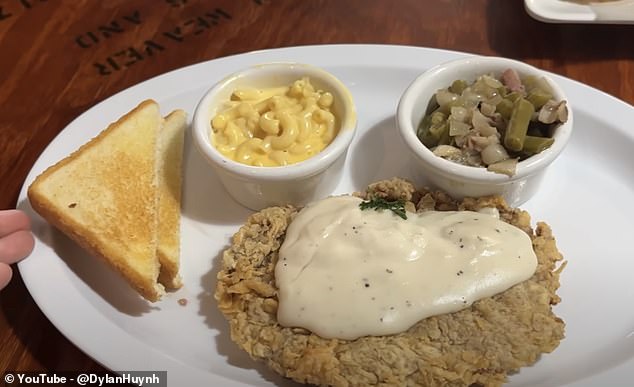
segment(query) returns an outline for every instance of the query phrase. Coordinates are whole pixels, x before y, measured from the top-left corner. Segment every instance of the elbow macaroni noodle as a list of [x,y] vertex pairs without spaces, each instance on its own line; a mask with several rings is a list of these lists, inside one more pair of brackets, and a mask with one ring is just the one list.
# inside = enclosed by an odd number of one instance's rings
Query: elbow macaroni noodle
[[240,163],[255,166],[282,166],[299,162],[314,156],[326,147],[333,140],[337,133],[336,119],[331,110],[333,103],[333,97],[331,93],[315,89],[307,77],[295,81],[291,86],[265,89],[242,89],[234,91],[228,104],[228,109],[219,113],[212,119],[213,139],[214,146],[225,156]]

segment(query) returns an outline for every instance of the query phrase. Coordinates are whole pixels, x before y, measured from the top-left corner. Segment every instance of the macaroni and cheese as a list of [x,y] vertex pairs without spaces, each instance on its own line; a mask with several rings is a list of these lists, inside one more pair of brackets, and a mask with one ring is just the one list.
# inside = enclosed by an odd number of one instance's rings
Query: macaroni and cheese
[[333,103],[333,95],[329,92],[315,89],[308,77],[294,81],[290,86],[264,89],[242,89],[234,91],[228,104],[228,108],[215,116],[211,123],[214,134],[212,141],[217,149],[225,156],[235,161],[252,166],[282,166],[303,161],[317,154],[331,142],[337,134],[337,119],[331,110]]

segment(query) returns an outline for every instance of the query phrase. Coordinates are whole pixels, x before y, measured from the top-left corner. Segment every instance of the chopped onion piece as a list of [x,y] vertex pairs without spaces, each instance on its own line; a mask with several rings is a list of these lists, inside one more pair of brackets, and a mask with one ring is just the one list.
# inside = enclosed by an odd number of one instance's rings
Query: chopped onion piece
[[466,158],[465,162],[466,161],[467,165],[476,166],[483,166],[480,153],[476,151],[465,149],[464,151]]
[[469,136],[468,148],[475,149],[475,150],[480,151],[488,146],[492,143],[489,137],[478,136],[476,135],[471,135],[473,136]]
[[458,98],[458,95],[452,93],[447,90],[443,89],[444,90],[439,90],[435,95],[436,100],[439,106],[444,107],[448,106],[449,105]]
[[538,116],[538,121],[547,124],[551,124],[555,122],[558,118],[558,114],[557,110],[558,110],[559,103],[553,100],[550,100],[544,105],[542,107],[539,111]]
[[482,135],[486,137],[492,135],[497,132],[497,129],[491,125],[491,121],[479,111],[475,108],[472,113],[472,123],[474,128]]
[[466,123],[468,122],[469,114],[468,116],[469,111],[465,108],[460,106],[453,106],[455,107],[451,107],[451,112],[450,119],[453,119],[460,122]]
[[466,91],[463,91],[462,97],[464,101],[464,106],[468,108],[471,107],[477,107],[481,100],[481,96],[472,90],[468,89],[464,90]]
[[497,143],[498,144],[491,144],[482,150],[481,154],[482,160],[484,164],[489,165],[505,160],[509,158],[509,156],[505,148],[501,144]]
[[441,157],[445,157],[456,156],[461,154],[461,150],[460,149],[453,146],[447,145],[439,145],[434,148],[433,153],[435,155]]
[[496,111],[496,107],[497,103],[495,104],[490,103],[486,102],[482,102],[484,103],[481,103],[480,108],[482,114],[488,117],[492,117],[495,113]]
[[563,123],[567,121],[568,119],[568,111],[566,103],[566,101],[562,101],[559,105],[557,109],[557,112],[558,120]]
[[492,164],[487,167],[487,170],[495,173],[499,173],[504,174],[508,176],[513,176],[516,172],[518,162],[518,158],[508,159]]
[[455,145],[461,148],[465,147],[466,143],[467,145],[468,136],[466,135],[458,135],[460,136],[455,136],[453,140],[454,140]]
[[484,83],[493,88],[497,89],[503,87],[503,84],[499,81],[493,77],[489,75],[483,75],[482,78],[484,82]]
[[451,137],[455,136],[466,135],[472,127],[470,125],[450,118],[449,123],[449,133]]
[[503,100],[503,97],[501,95],[497,94],[495,94],[487,99],[482,103],[486,103],[491,105],[496,106]]

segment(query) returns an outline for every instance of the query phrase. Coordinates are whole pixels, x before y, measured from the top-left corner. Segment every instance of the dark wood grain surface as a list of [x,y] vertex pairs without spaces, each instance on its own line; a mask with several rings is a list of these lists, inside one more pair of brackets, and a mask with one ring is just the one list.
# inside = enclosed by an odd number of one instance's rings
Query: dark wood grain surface
[[[345,43],[378,43],[440,48],[515,58],[593,86],[630,103],[634,103],[634,26],[545,24],[530,18],[519,0],[312,0],[20,0],[0,0],[0,209],[13,208],[28,172],[45,147],[73,119],[97,103],[122,90],[158,74],[202,61],[254,50],[312,44]],[[101,366],[85,355],[54,328],[31,298],[17,272],[11,284],[0,293],[0,371],[102,370]]]

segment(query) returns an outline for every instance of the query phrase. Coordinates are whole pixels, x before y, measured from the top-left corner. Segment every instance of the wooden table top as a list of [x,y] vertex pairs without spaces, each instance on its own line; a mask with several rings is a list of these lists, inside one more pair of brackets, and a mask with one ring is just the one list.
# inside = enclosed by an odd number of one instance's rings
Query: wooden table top
[[[199,62],[252,50],[314,44],[343,43],[378,43],[440,48],[515,58],[587,84],[634,104],[634,50],[631,42],[634,26],[589,24],[585,25],[545,24],[529,17],[520,0],[347,0],[296,1],[292,0],[124,0],[90,1],[0,0],[0,183],[0,209],[14,208],[26,176],[45,147],[73,119],[97,103],[130,86],[164,72]],[[19,275],[15,275],[11,284],[0,293],[0,370],[25,371],[104,370],[58,332],[34,303]]]

